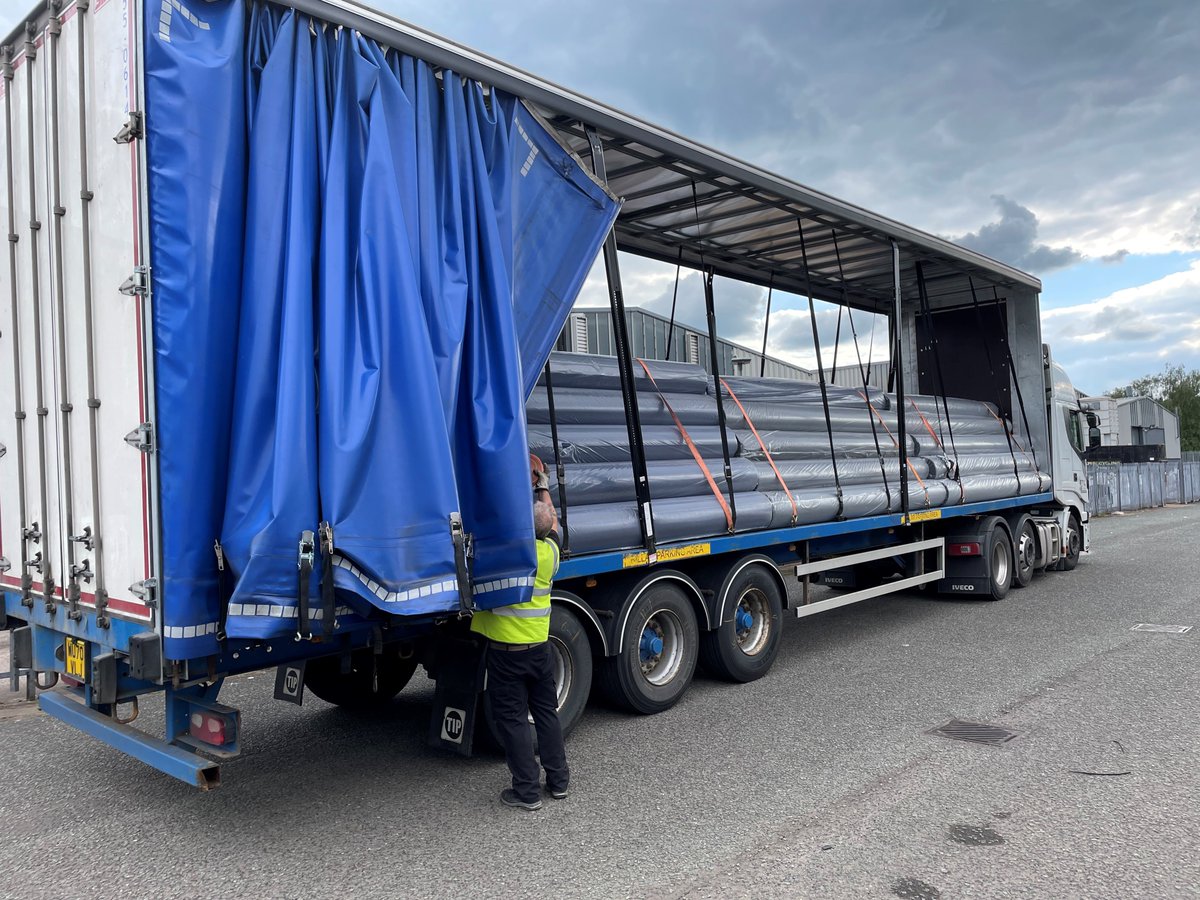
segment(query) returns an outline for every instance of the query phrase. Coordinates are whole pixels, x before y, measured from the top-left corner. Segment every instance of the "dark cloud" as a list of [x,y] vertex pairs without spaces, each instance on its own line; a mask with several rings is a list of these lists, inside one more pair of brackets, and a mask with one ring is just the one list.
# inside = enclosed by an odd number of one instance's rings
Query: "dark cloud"
[[1178,238],[1187,246],[1191,248],[1200,248],[1200,206],[1196,207],[1183,232],[1178,235]]
[[1130,251],[1124,249],[1120,249],[1112,253],[1100,257],[1101,262],[1108,264],[1120,263],[1129,255]]
[[1084,255],[1070,247],[1055,248],[1038,242],[1038,218],[1031,210],[1001,195],[992,195],[1000,213],[999,220],[984,225],[977,231],[954,238],[957,243],[1017,268],[1037,273],[1043,273],[1071,265],[1082,260]]

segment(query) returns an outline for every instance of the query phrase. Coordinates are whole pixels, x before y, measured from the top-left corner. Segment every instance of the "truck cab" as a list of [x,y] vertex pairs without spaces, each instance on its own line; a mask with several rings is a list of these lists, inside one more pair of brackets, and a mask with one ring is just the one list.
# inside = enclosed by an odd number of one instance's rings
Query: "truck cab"
[[1077,552],[1088,550],[1088,512],[1089,490],[1086,465],[1086,456],[1092,443],[1090,436],[1096,425],[1093,415],[1083,409],[1078,399],[1079,395],[1064,368],[1053,360],[1049,346],[1043,346],[1046,376],[1047,410],[1052,460],[1053,491],[1055,500],[1063,510],[1063,532],[1066,542],[1079,541]]

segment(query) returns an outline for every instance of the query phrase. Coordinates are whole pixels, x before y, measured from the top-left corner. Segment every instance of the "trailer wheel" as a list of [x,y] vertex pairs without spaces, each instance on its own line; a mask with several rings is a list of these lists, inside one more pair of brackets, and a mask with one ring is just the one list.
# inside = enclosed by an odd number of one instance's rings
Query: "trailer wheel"
[[636,600],[628,614],[624,628],[621,652],[603,661],[597,681],[606,697],[616,705],[641,714],[654,714],[670,708],[684,695],[692,679],[698,656],[699,632],[693,608],[681,589],[673,584],[661,583],[652,586]]
[[990,600],[1001,600],[1007,595],[1013,582],[1013,550],[1012,541],[1006,529],[998,523],[990,529],[987,545],[987,557],[990,593]]
[[[566,608],[554,604],[552,608],[548,645],[550,650],[558,695],[558,712],[560,725],[564,738],[577,726],[585,711],[593,679],[593,652],[587,633],[576,615]],[[485,692],[481,697],[480,712],[486,728],[482,733],[486,746],[495,751],[503,752],[503,747],[488,698]],[[535,732],[533,738],[535,750],[538,744]],[[530,717],[530,731],[534,730],[532,717]]]
[[363,711],[377,709],[388,705],[405,686],[414,674],[418,661],[415,653],[404,658],[393,648],[376,657],[371,647],[354,651],[351,655],[351,672],[343,673],[341,669],[341,656],[337,655],[310,660],[305,667],[305,687],[319,698],[345,709]]
[[1066,552],[1057,564],[1057,568],[1062,571],[1072,571],[1077,567],[1082,549],[1082,529],[1076,513],[1072,511],[1069,516],[1067,531],[1065,538]]
[[1014,568],[1013,587],[1027,587],[1033,579],[1038,553],[1038,543],[1034,523],[1029,519],[1025,519],[1020,524],[1017,534],[1016,545],[1014,549]]
[[585,710],[591,687],[593,672],[593,660],[592,649],[586,631],[576,615],[568,609],[555,605],[552,610],[549,642],[558,693],[558,710],[561,727],[564,735],[568,734],[580,721]]
[[783,599],[777,580],[761,566],[751,565],[740,572],[726,594],[729,599],[728,619],[721,622],[718,627],[700,636],[700,659],[705,669],[720,678],[739,683],[746,683],[763,677],[772,666],[781,642]]

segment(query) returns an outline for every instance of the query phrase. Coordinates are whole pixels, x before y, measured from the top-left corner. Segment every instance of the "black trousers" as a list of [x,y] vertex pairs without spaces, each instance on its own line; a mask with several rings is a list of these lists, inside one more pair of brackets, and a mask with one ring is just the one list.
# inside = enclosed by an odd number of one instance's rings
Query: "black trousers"
[[[569,775],[562,733],[557,713],[557,696],[549,644],[544,643],[526,650],[509,651],[489,646],[487,653],[487,693],[494,721],[505,750],[507,763],[512,774],[512,788],[520,800],[530,802],[539,798],[539,766],[534,754],[533,734],[536,730],[541,765],[545,770],[547,788],[557,790],[568,787]],[[534,729],[529,728],[528,714],[534,717]]]

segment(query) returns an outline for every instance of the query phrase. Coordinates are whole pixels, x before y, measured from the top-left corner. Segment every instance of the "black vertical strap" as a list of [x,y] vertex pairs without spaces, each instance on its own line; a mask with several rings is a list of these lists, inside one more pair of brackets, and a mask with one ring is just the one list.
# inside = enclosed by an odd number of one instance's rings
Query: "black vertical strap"
[[670,361],[671,357],[676,311],[676,306],[681,272],[681,268],[683,252],[682,244],[679,249],[674,285],[670,317],[666,345],[665,361]]
[[1010,431],[1003,419],[1003,406],[999,383],[994,367],[982,315],[981,308],[972,278],[967,276],[977,323],[977,327],[984,349],[991,381],[997,393],[997,408],[1008,445],[1014,468],[1014,477],[1019,481],[1019,467],[1013,446]]
[[333,556],[334,550],[332,525],[324,520],[319,526],[318,532],[322,562],[320,585],[322,608],[322,632],[325,637],[331,636],[337,626],[336,617],[336,600],[333,581]]
[[844,519],[844,502],[837,461],[828,400],[828,395],[819,338],[819,332],[815,315],[815,308],[812,292],[811,276],[808,263],[802,219],[797,218],[805,277],[813,339],[817,361],[819,383],[827,432],[828,442],[838,504],[837,520]]
[[544,371],[553,450],[559,503],[559,514],[561,531],[560,538],[560,555],[565,558],[569,555],[569,538],[567,492],[564,466],[559,441],[550,362],[548,358]]
[[937,338],[925,281],[922,262],[918,261],[915,266],[921,313],[925,321],[928,330],[934,358],[934,365],[938,386],[938,395],[935,399],[935,409],[940,398],[941,404],[939,411],[939,436],[941,432],[941,411],[945,413],[946,428],[954,458],[955,478],[960,488],[960,499],[965,496],[963,490],[956,447],[954,440],[952,423],[949,412],[943,372],[940,362],[940,346]]
[[903,332],[900,257],[898,244],[892,239],[894,297],[892,330],[893,334],[892,353],[892,369],[898,408],[897,425],[900,457],[899,464],[901,483],[901,498],[902,514],[906,522],[909,514],[908,467],[908,456],[906,418],[904,411],[905,400],[903,370]]
[[315,537],[313,532],[307,530],[301,533],[298,550],[297,630],[295,636],[295,641],[304,641],[312,639],[309,610],[310,602],[310,581],[315,555]]
[[735,530],[737,516],[731,463],[726,426],[726,419],[720,382],[719,359],[717,346],[715,310],[713,287],[714,272],[708,268],[704,274],[704,287],[711,366],[718,412],[718,418],[721,437],[724,471],[731,517],[730,531]]
[[765,373],[765,365],[767,357],[768,338],[773,288],[774,272],[772,271],[769,281],[764,322],[762,349],[760,361],[760,378],[764,377]]
[[1016,370],[1007,333],[1007,324],[1000,312],[1000,299],[994,285],[993,289],[993,295],[1002,336],[1011,378],[1016,394],[1026,435],[1030,445],[1030,450],[1036,472],[1040,473],[1040,467],[1037,462],[1036,447],[1030,428],[1019,380]]
[[840,344],[840,332],[844,308],[843,304],[839,304],[838,311],[838,316],[835,331],[835,345],[832,364],[830,370],[832,383],[837,385],[837,361],[838,351]]
[[880,467],[888,510],[890,510],[891,496],[884,460],[879,441],[875,417],[872,413],[869,392],[869,362],[865,368],[863,364],[857,334],[852,315],[852,309],[849,305],[845,285],[844,271],[836,231],[834,231],[832,237],[839,270],[839,279],[842,284],[841,295],[841,305],[846,309],[848,322],[850,327],[863,386],[863,397],[867,407],[868,417]]
[[231,590],[225,556],[219,540],[214,540],[214,551],[217,565],[218,613],[216,640],[223,643],[226,639],[226,628]]
[[[644,547],[647,551],[648,563],[655,563],[657,559],[650,491],[632,361],[628,342],[627,327],[615,233],[611,230],[603,246],[603,252],[610,299],[614,340],[629,442],[638,512]],[[595,129],[590,127],[584,127],[589,142],[594,172],[600,182],[607,184],[603,145]]]

